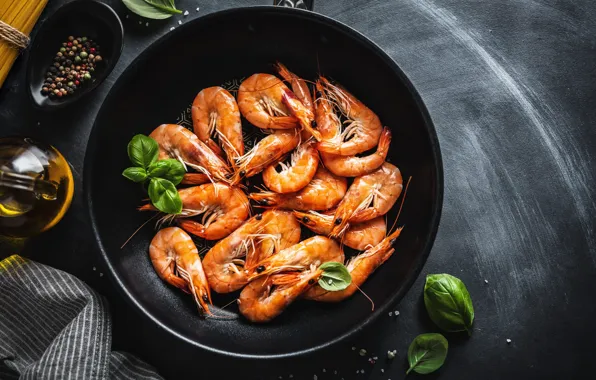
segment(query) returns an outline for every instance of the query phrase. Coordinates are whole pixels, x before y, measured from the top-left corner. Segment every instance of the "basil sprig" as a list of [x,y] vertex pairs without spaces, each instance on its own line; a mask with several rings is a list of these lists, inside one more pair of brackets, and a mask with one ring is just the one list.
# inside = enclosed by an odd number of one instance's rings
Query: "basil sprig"
[[126,7],[133,12],[143,17],[153,19],[165,19],[170,17],[175,14],[181,14],[182,12],[175,7],[174,0],[122,0]]
[[432,274],[427,276],[424,291],[424,300],[426,308],[431,319],[435,324],[445,331],[450,332],[466,331],[471,335],[473,321],[474,319],[474,309],[470,295],[465,285],[461,280],[448,274]]
[[128,145],[127,150],[129,158],[134,166],[128,168],[123,171],[122,175],[134,182],[141,183],[149,180],[148,193],[152,203],[157,209],[165,213],[172,214],[179,214],[182,210],[182,202],[175,186],[180,183],[185,173],[185,168],[180,162],[174,159],[170,159],[158,160],[158,156],[159,148],[157,142],[150,137],[139,134],[134,136]]
[[322,264],[319,268],[323,270],[323,273],[321,277],[318,282],[320,286],[324,289],[328,291],[340,291],[346,289],[350,285],[352,280],[351,276],[349,272],[345,266],[338,262],[327,262]]
[[411,344],[408,350],[408,361],[410,366],[406,373],[407,375],[412,371],[421,374],[427,374],[435,371],[441,367],[445,361],[448,350],[448,343],[446,339],[443,335],[435,333],[425,333],[417,336]]

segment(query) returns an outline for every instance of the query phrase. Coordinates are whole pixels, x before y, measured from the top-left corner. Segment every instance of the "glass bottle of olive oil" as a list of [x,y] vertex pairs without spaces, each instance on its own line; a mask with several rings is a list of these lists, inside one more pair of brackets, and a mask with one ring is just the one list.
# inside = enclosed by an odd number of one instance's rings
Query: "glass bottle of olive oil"
[[0,138],[0,235],[14,237],[29,237],[49,229],[62,219],[71,204],[74,190],[74,183],[72,173],[68,163],[58,150],[51,146],[28,138],[16,137]]

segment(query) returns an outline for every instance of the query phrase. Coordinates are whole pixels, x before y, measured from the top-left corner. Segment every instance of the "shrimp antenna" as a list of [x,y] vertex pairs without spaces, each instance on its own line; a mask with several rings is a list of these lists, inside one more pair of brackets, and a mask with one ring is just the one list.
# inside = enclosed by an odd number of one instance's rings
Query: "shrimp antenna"
[[394,220],[393,224],[389,230],[390,232],[393,231],[396,225],[402,210],[405,200],[407,193],[408,188],[412,178],[411,176],[409,177],[404,190],[403,195],[396,219]]
[[156,213],[146,221],[139,227],[135,230],[131,236],[124,242],[120,248],[121,249],[123,249],[126,244],[141,230],[144,226],[160,214],[158,213]]
[[371,311],[374,311],[375,306],[374,302],[361,288],[356,285],[355,285],[358,290],[371,302],[372,308],[371,306]]

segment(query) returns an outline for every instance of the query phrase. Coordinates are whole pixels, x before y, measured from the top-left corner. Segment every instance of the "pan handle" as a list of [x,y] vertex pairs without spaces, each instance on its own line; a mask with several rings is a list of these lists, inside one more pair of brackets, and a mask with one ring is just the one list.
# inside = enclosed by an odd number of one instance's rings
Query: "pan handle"
[[313,9],[314,4],[314,0],[274,0],[273,3],[274,5],[294,8],[305,9],[312,11]]

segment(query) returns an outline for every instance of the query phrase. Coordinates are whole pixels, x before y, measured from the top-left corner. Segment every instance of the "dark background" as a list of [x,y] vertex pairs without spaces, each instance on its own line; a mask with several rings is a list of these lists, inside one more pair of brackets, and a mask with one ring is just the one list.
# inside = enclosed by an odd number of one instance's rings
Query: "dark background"
[[[141,21],[117,0],[107,2],[120,14],[126,31],[123,54],[111,75],[86,101],[50,115],[33,110],[25,93],[24,66],[26,55],[18,60],[0,93],[0,136],[19,134],[34,137],[56,146],[72,164],[77,185],[72,209],[55,228],[25,244],[21,254],[78,276],[109,299],[113,317],[113,350],[128,350],[154,365],[165,378],[262,378],[329,379],[404,379],[407,347],[416,334],[438,331],[427,318],[421,297],[425,274],[446,272],[461,278],[470,290],[476,311],[473,337],[446,333],[451,348],[444,367],[427,379],[585,378],[596,369],[595,328],[596,231],[594,216],[596,209],[595,173],[596,131],[592,123],[596,118],[596,5],[592,0],[558,1],[537,0],[485,2],[460,0],[366,1],[316,0],[315,11],[343,21],[374,40],[397,62],[421,93],[435,124],[442,149],[445,173],[445,194],[442,218],[435,245],[420,277],[405,298],[395,308],[400,316],[385,316],[353,341],[302,359],[278,361],[246,361],[219,358],[194,349],[159,330],[126,305],[109,280],[92,239],[83,199],[81,177],[86,144],[95,116],[109,88],[128,65],[143,49],[174,26],[213,11],[236,6],[266,4],[268,0],[238,1],[177,0],[177,7],[191,13],[164,21]],[[66,1],[52,0],[43,13],[41,21]],[[3,243],[2,256],[20,249]],[[397,349],[397,358],[387,362],[386,351]],[[178,80],[180,73],[164,73],[165,79]],[[379,356],[374,365],[367,361],[371,356]],[[362,347],[368,351],[365,357],[357,353]]]

